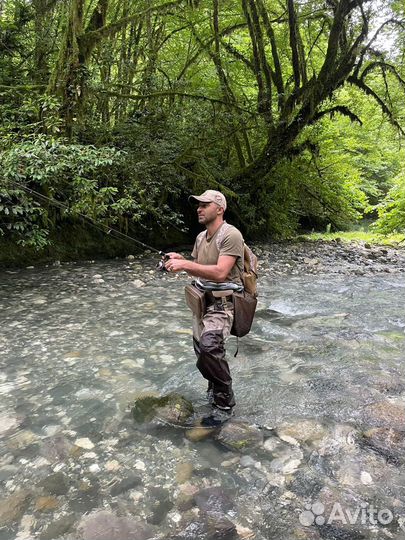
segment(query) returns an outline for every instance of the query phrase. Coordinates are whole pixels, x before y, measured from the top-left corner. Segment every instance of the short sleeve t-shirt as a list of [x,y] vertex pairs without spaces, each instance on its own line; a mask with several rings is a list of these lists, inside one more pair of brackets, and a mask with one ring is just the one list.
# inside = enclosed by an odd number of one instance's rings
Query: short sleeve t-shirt
[[198,264],[211,265],[217,264],[219,257],[223,255],[234,256],[236,257],[235,265],[231,269],[225,281],[233,282],[240,284],[243,270],[243,259],[244,241],[242,235],[238,229],[224,221],[211,238],[207,239],[207,231],[204,231],[198,235],[191,255]]

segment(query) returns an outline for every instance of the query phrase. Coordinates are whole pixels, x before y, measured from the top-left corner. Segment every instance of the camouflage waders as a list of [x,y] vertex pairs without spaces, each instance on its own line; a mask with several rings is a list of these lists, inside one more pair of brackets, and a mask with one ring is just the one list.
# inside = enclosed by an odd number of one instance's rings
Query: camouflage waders
[[233,306],[231,301],[226,302],[221,299],[216,299],[214,303],[208,306],[207,311],[200,321],[194,314],[193,319],[193,340],[194,348],[197,358],[197,367],[205,379],[208,380],[208,391],[212,390],[214,403],[218,408],[227,410],[232,409],[235,403],[232,387],[232,380],[229,368],[228,363],[225,359],[225,341],[229,337],[233,321]]

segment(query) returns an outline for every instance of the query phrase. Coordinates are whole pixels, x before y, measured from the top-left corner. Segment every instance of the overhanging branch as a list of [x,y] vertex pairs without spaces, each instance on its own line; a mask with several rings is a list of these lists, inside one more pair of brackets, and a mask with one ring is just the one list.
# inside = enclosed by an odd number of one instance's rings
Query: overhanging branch
[[361,125],[364,125],[360,118],[347,107],[338,105],[319,112],[313,116],[313,122],[315,122],[324,116],[329,115],[333,117],[335,113],[341,114],[350,118],[351,122],[357,122]]

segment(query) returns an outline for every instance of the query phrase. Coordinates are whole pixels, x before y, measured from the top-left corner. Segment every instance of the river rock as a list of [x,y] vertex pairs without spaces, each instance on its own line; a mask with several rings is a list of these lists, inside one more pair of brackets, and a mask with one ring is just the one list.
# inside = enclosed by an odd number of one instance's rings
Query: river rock
[[236,540],[238,537],[236,527],[227,517],[214,514],[205,514],[198,518],[191,519],[189,522],[182,526],[181,530],[175,534],[170,536],[170,540]]
[[186,463],[181,463],[176,466],[176,480],[178,484],[182,484],[189,480],[191,478],[193,471],[193,467],[192,463],[184,462]]
[[74,515],[67,515],[50,524],[46,529],[44,529],[40,535],[40,540],[51,540],[56,539],[60,537],[66,533],[69,532],[73,525],[75,520]]
[[405,405],[402,401],[397,403],[386,400],[374,403],[365,407],[363,411],[363,416],[364,422],[376,426],[387,428],[392,428],[395,430],[403,430],[405,426]]
[[208,487],[210,488],[205,488],[197,492],[194,496],[195,502],[199,509],[205,512],[214,512],[225,513],[233,508],[233,503],[228,494],[225,490],[220,487]]
[[69,498],[70,508],[72,511],[81,513],[88,512],[99,505],[100,491],[98,479],[92,475],[86,475],[87,479],[80,482],[77,493],[76,493]]
[[199,442],[208,438],[212,436],[216,432],[216,428],[211,428],[205,427],[201,425],[201,419],[196,426],[186,431],[185,434],[186,439],[192,442]]
[[110,492],[113,497],[130,490],[142,484],[142,480],[139,476],[131,475],[129,477],[119,481],[114,484],[113,485]]
[[276,431],[279,438],[291,444],[292,442],[287,438],[292,438],[302,444],[314,444],[322,439],[327,434],[327,430],[321,423],[311,419],[302,419],[295,422],[289,422],[278,427]]
[[43,512],[49,512],[58,508],[59,504],[58,499],[52,496],[42,496],[44,497],[39,497],[35,502],[35,507],[36,511]]
[[381,427],[377,428],[373,428],[364,432],[360,439],[360,444],[361,444],[370,448],[394,463],[403,462],[405,455],[405,431],[401,431],[390,428],[384,428]]
[[10,496],[0,501],[0,527],[7,526],[19,521],[23,515],[30,502],[32,498],[32,492],[25,489],[21,489]]
[[46,439],[40,449],[40,454],[51,462],[56,462],[63,461],[70,457],[74,451],[74,445],[67,439],[61,435],[57,435],[57,436]]
[[21,430],[9,437],[6,443],[7,447],[12,450],[17,450],[25,448],[39,441],[39,437],[30,430]]
[[174,504],[171,499],[169,491],[166,489],[157,486],[155,487],[150,487],[148,490],[148,497],[149,513],[146,518],[147,522],[154,525],[160,525],[167,515],[174,506]]
[[182,396],[176,393],[172,393],[162,397],[144,396],[137,399],[132,409],[132,414],[136,422],[141,423],[153,421],[160,423],[167,424],[183,425],[193,414],[193,407],[191,403]]
[[233,450],[246,451],[262,446],[263,442],[263,434],[261,430],[256,427],[243,422],[233,421],[228,421],[215,436],[216,440],[229,449]]
[[83,540],[146,540],[154,536],[154,532],[151,527],[144,523],[128,517],[119,517],[111,512],[102,510],[104,511],[98,511],[83,517],[78,526],[78,530]]
[[2,413],[0,416],[0,434],[2,434],[10,430],[14,429],[19,425],[19,421],[17,417],[16,416],[4,414]]
[[56,473],[51,475],[42,480],[39,484],[40,488],[41,486],[45,492],[50,494],[60,496],[58,495],[63,495],[67,493],[69,489],[69,481],[67,476],[61,472]]

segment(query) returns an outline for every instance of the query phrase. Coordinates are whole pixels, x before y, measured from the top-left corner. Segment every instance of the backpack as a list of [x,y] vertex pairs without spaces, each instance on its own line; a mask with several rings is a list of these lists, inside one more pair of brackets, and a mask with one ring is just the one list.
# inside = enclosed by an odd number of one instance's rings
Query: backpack
[[257,296],[257,284],[258,274],[257,270],[258,266],[258,258],[246,244],[244,244],[244,262],[243,260],[244,269],[241,277],[244,287],[245,291],[256,298]]
[[[244,242],[243,263],[243,269],[241,278],[245,291],[256,298],[257,296],[257,283],[258,275],[257,271],[258,265],[258,261],[257,257],[248,246]],[[225,222],[217,236],[216,243],[219,251],[222,244],[221,243],[227,230],[232,226]],[[196,247],[198,252],[198,250],[205,235],[206,235],[206,231],[202,231],[196,238]]]

